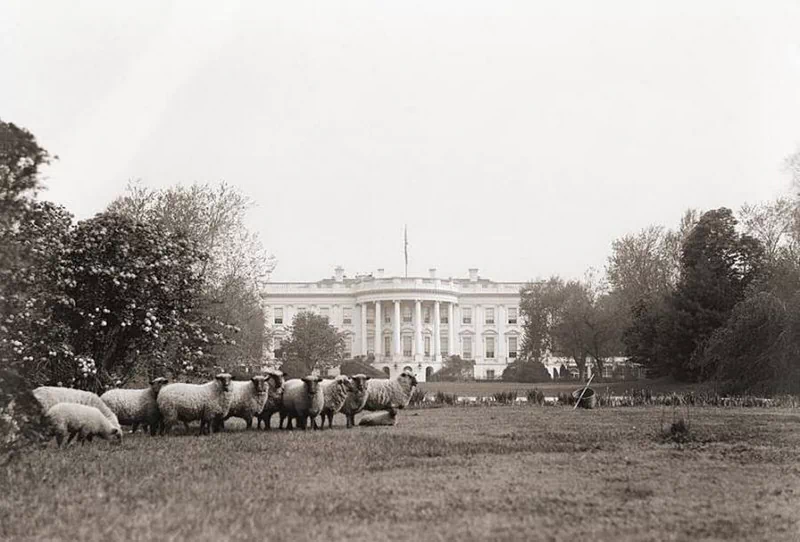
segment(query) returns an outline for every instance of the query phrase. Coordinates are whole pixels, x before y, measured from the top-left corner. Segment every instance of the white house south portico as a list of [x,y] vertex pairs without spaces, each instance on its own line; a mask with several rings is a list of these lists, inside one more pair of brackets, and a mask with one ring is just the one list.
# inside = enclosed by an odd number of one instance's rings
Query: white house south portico
[[523,283],[501,283],[479,278],[477,269],[470,269],[469,279],[437,278],[435,269],[431,269],[428,277],[385,277],[382,268],[373,274],[347,278],[339,266],[333,278],[314,282],[269,283],[262,295],[266,307],[265,322],[272,332],[273,340],[267,347],[267,357],[272,359],[275,347],[284,336],[295,314],[304,310],[327,316],[333,325],[346,334],[346,356],[375,356],[374,366],[393,376],[404,370],[411,370],[422,381],[442,367],[443,359],[454,354],[475,361],[475,377],[483,379],[499,378],[508,363],[514,360],[521,342],[521,327],[519,317],[519,291]]

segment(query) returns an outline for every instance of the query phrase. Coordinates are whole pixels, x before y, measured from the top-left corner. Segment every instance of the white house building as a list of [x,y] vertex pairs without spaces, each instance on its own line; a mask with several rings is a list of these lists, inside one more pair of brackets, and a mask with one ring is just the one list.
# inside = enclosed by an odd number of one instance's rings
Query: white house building
[[347,278],[342,267],[336,267],[334,277],[314,282],[273,282],[268,284],[262,295],[265,307],[265,322],[272,332],[273,340],[267,346],[266,358],[274,359],[274,349],[285,335],[294,315],[301,311],[310,311],[328,317],[331,323],[346,334],[347,357],[375,355],[374,365],[392,377],[404,370],[412,371],[422,381],[441,368],[443,359],[452,354],[475,360],[475,379],[499,379],[507,365],[516,358],[523,337],[519,309],[521,282],[496,282],[479,277],[477,269],[469,269],[468,279],[438,278],[435,269],[430,269],[428,277],[384,277],[384,269],[378,269],[376,273]]

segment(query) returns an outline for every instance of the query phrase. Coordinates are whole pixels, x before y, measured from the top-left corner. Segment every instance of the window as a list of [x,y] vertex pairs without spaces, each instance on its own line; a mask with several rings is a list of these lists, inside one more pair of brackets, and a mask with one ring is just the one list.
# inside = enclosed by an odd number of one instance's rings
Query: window
[[391,355],[391,336],[387,335],[385,336],[384,337],[384,355],[388,356]]
[[471,324],[472,320],[472,313],[471,308],[462,308],[462,324]]
[[412,355],[412,336],[404,336],[402,339],[403,351],[403,355],[409,357]]
[[370,308],[367,308],[367,315],[366,320],[367,324],[374,324],[375,320],[375,312],[374,307]]
[[462,340],[462,358],[468,360],[472,359],[472,339],[468,337],[464,337]]
[[494,308],[490,308],[488,306],[485,310],[485,324],[489,325],[493,325],[495,323],[494,314]]
[[367,342],[367,353],[370,354],[374,354],[375,350],[375,342],[374,337],[368,337]]
[[330,320],[330,308],[328,307],[321,307],[320,310],[320,316],[321,316],[329,320]]
[[342,321],[343,325],[351,325],[352,323],[352,311],[353,311],[352,307],[344,307],[343,310],[343,317]]
[[424,308],[423,309],[423,317],[424,323],[429,324],[431,320],[430,307],[426,307]]
[[495,356],[495,337],[486,337],[485,342],[485,350],[487,359],[493,359]]
[[429,336],[425,336],[424,339],[424,355],[426,356],[430,356],[431,350],[431,337]]
[[507,320],[508,324],[516,324],[517,322],[517,315],[518,311],[517,307],[509,307],[508,310],[508,316]]
[[602,377],[607,379],[612,378],[613,373],[613,369],[611,365],[607,364],[603,366]]
[[495,371],[493,370],[487,370],[486,373],[486,378],[487,380],[491,380],[495,379]]
[[402,310],[402,322],[405,323],[411,323],[412,321],[412,311],[410,306],[405,306]]
[[344,353],[345,359],[351,359],[352,357],[352,336],[349,336],[345,337],[345,344]]
[[386,311],[384,314],[384,323],[387,324],[391,324],[392,320],[391,319],[391,315],[389,311]]
[[447,312],[444,312],[440,313],[440,324],[448,324],[448,314]]
[[508,354],[509,358],[517,358],[517,337],[508,337]]
[[444,336],[440,337],[440,352],[443,357],[445,357],[449,356],[449,340],[447,336]]
[[283,324],[283,308],[281,307],[277,307],[274,309],[273,322],[276,326],[277,325]]

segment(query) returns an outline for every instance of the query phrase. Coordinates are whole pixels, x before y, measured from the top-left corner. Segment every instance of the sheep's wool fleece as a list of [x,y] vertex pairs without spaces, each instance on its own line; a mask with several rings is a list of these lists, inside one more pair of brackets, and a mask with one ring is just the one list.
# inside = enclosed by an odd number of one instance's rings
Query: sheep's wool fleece
[[80,404],[93,407],[100,411],[104,417],[108,419],[113,426],[119,428],[120,424],[117,417],[111,409],[102,401],[100,397],[91,392],[76,389],[50,386],[44,386],[34,389],[32,393],[40,404],[45,412],[49,411],[55,404],[66,403]]
[[344,384],[344,378],[338,377],[332,380],[325,380],[320,383],[320,389],[324,397],[323,411],[339,412],[348,396],[348,392]]
[[58,403],[47,411],[46,416],[53,429],[63,437],[74,432],[81,432],[87,435],[97,435],[108,438],[116,428],[103,414],[100,410],[94,407],[75,403]]
[[161,413],[165,420],[170,422],[178,420],[187,422],[198,420],[204,420],[209,421],[218,416],[225,417],[228,413],[233,395],[231,391],[223,392],[218,381],[214,380],[203,384],[175,383],[164,386],[159,393],[157,401]]
[[368,394],[366,403],[363,409],[372,411],[385,410],[391,408],[404,408],[410,400],[411,390],[405,391],[397,379],[387,380],[370,379],[367,383]]
[[257,393],[252,381],[232,381],[232,398],[228,414],[229,416],[244,417],[248,416],[251,418],[262,411],[267,400],[268,396],[269,387],[262,393]]
[[364,415],[359,422],[359,426],[392,426],[396,424],[396,415],[393,416],[391,412],[386,411],[382,411]]
[[305,383],[300,379],[289,379],[284,384],[282,411],[287,415],[297,417],[306,416],[315,417],[319,415],[322,410],[324,403],[324,395],[320,389],[312,398],[307,392]]
[[368,381],[362,390],[358,391],[352,391],[348,394],[340,412],[349,415],[355,415],[363,410],[369,394]]
[[103,394],[101,398],[115,414],[119,420],[121,424],[130,425],[137,423],[153,421],[158,419],[160,415],[155,395],[150,387],[143,389],[112,389]]

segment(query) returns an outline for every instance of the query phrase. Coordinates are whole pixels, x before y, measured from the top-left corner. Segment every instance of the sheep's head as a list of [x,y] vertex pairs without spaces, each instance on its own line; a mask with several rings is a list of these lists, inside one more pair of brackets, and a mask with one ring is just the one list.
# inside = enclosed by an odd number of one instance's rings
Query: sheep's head
[[354,387],[355,391],[360,392],[366,390],[367,383],[370,379],[370,377],[366,375],[362,374],[356,374],[351,377],[354,383]]
[[308,395],[313,396],[317,394],[319,390],[319,383],[322,379],[320,377],[312,375],[301,378],[305,385]]
[[255,393],[258,395],[266,394],[268,390],[267,377],[260,375],[256,375],[251,378]]
[[283,391],[284,379],[283,374],[279,371],[268,371],[267,376],[268,385],[270,390],[274,394],[281,394]]
[[169,382],[167,378],[163,377],[158,377],[150,381],[150,386],[153,393],[157,396],[162,387]]
[[350,377],[346,375],[340,375],[335,378],[338,386],[345,392],[350,392],[355,390],[355,385],[354,380]]
[[220,373],[215,376],[216,381],[220,384],[223,391],[227,392],[231,391],[232,387],[232,376],[228,373]]
[[122,438],[122,432],[121,428],[117,427],[112,427],[112,429],[108,432],[107,439],[110,440],[114,441],[121,442]]
[[409,390],[413,390],[418,384],[416,377],[412,374],[408,372],[404,371],[398,377],[398,382]]

